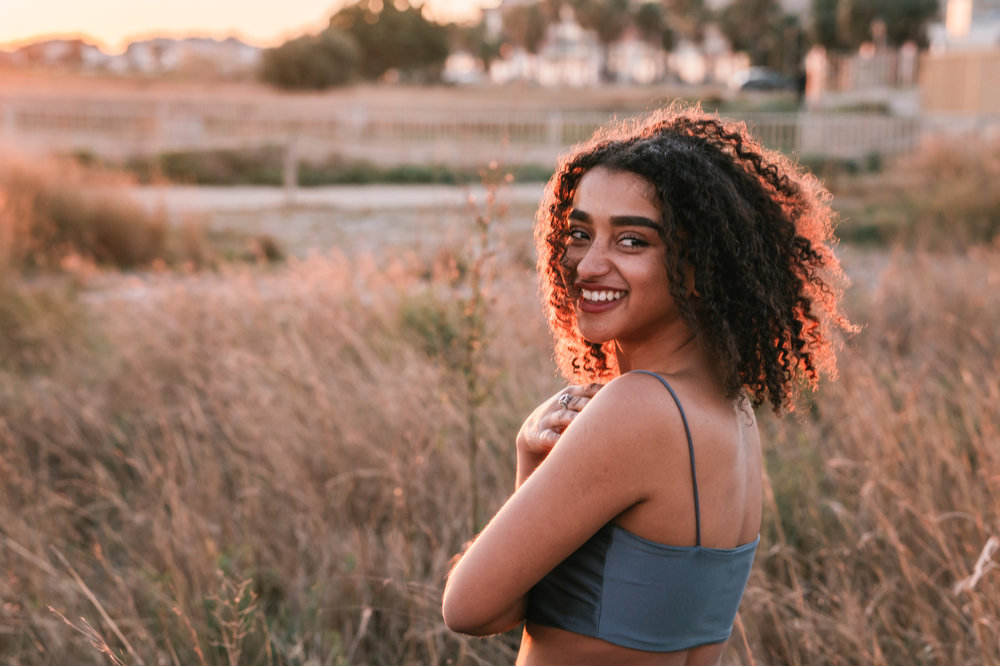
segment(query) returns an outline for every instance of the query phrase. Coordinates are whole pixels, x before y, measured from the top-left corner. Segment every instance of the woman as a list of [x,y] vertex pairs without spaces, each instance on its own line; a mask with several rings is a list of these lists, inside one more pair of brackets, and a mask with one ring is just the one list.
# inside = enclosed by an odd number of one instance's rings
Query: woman
[[822,373],[835,371],[830,327],[851,328],[838,310],[839,265],[829,246],[832,236],[828,196],[813,177],[798,174],[787,160],[760,147],[743,128],[693,110],[671,109],[636,124],[608,128],[563,160],[550,182],[535,224],[540,276],[558,361],[566,375],[577,382],[608,383],[574,387],[537,408],[517,437],[517,490],[453,568],[444,595],[444,618],[451,629],[477,636],[503,632],[526,620],[518,664],[718,664],[749,574],[761,521],[761,449],[753,408],[768,400],[776,412],[792,407],[802,379],[814,386]]

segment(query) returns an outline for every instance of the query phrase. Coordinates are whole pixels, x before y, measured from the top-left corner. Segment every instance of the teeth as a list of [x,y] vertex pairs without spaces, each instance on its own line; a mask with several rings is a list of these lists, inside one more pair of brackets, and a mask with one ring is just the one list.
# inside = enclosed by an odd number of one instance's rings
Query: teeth
[[586,290],[582,290],[582,295],[584,299],[592,302],[611,301],[621,298],[626,292],[620,291],[598,291]]

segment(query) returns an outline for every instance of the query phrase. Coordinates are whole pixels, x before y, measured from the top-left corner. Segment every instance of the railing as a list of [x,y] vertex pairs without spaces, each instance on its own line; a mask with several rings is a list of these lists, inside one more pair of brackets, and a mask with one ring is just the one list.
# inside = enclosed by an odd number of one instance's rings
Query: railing
[[[509,145],[538,149],[521,155],[549,161],[568,146],[586,138],[612,118],[609,114],[589,111],[407,109],[336,105],[319,98],[304,100],[294,98],[239,102],[205,99],[196,101],[121,99],[0,98],[0,145],[39,152],[88,151],[111,158],[175,151],[198,151],[296,143],[305,154],[338,153],[346,147],[378,147],[384,149],[444,145],[456,147]],[[767,146],[801,155],[821,154],[842,157],[861,157],[874,153],[891,154],[910,150],[918,144],[921,134],[921,121],[873,114],[770,113],[744,116],[748,126]],[[476,156],[475,151],[456,150],[455,155]]]
[[918,82],[920,62],[916,48],[876,53],[868,56],[856,55],[826,54],[827,73],[825,89],[829,91],[847,91],[866,90],[874,88],[903,88],[915,86]]

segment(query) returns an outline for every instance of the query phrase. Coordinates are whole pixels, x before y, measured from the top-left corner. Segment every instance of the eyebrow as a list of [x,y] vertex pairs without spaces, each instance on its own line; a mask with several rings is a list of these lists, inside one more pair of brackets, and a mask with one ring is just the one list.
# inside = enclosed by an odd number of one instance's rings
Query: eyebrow
[[[609,219],[613,227],[618,227],[637,226],[650,228],[656,230],[660,230],[660,223],[644,216],[626,216],[613,216]],[[584,222],[591,223],[592,219],[590,215],[583,211],[578,209],[572,209],[569,214],[569,218]]]

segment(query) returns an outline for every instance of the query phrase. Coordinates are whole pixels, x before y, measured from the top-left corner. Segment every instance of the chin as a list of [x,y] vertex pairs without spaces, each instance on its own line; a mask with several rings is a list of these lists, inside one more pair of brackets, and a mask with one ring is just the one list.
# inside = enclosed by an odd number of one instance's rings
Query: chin
[[580,327],[578,323],[577,330],[578,332],[587,343],[596,344],[603,344],[611,342],[615,340],[614,336],[584,327]]

